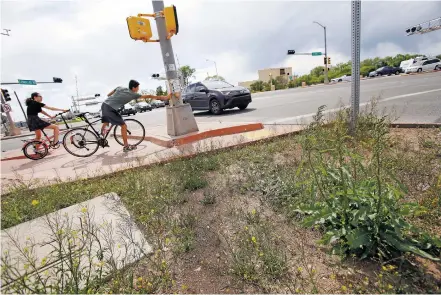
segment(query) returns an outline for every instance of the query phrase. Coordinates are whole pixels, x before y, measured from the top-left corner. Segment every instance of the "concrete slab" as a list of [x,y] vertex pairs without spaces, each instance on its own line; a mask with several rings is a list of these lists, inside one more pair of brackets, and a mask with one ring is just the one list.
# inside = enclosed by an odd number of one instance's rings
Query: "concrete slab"
[[[110,193],[93,199],[58,211],[2,231],[1,236],[2,258],[2,271],[4,267],[4,258],[8,260],[10,265],[14,267],[14,271],[9,279],[2,272],[2,291],[7,290],[13,282],[25,276],[32,281],[38,281],[40,277],[47,277],[59,285],[63,280],[68,280],[68,269],[72,268],[71,257],[79,272],[86,272],[90,270],[94,272],[102,271],[102,276],[116,269],[120,269],[136,261],[152,252],[152,248],[145,239],[142,233],[131,218],[129,213],[115,193]],[[62,266],[65,270],[64,278],[55,272]],[[79,285],[84,285],[83,280]]]

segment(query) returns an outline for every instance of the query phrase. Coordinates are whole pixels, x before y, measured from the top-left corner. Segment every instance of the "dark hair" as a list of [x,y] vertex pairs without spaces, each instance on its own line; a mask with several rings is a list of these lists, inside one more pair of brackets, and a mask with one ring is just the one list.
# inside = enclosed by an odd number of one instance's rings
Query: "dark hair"
[[29,106],[30,103],[36,99],[34,98],[39,96],[40,94],[37,92],[33,92],[35,93],[32,93],[30,98],[27,98],[25,102],[27,107],[28,106]]
[[138,87],[140,85],[139,82],[138,82],[135,80],[130,80],[129,83],[129,89],[132,90],[134,88]]

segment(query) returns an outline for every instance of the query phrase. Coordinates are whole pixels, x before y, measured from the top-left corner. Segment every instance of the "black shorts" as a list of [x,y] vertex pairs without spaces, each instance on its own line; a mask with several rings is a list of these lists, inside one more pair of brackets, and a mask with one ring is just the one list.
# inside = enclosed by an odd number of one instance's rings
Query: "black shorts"
[[28,118],[27,123],[30,131],[42,130],[45,128],[46,128],[51,125],[51,123],[44,121],[36,115],[29,115]]
[[101,107],[102,113],[102,123],[109,123],[113,125],[117,125],[120,126],[125,124],[124,120],[120,114],[114,109],[110,106],[103,102]]

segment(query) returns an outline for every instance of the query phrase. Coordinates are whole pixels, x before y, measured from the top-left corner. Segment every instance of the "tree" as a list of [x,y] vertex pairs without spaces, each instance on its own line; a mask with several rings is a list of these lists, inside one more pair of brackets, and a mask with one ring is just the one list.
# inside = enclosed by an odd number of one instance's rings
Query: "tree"
[[167,94],[166,91],[163,91],[162,86],[158,86],[156,90],[156,96],[162,96]]
[[194,74],[196,70],[195,69],[190,67],[191,66],[186,65],[179,68],[179,72],[181,73],[183,82],[184,83],[183,87],[184,87],[188,86],[190,77],[191,78],[195,76],[192,75]]
[[441,59],[441,54],[439,55],[437,55],[436,58]]
[[265,90],[265,87],[264,82],[259,80],[260,81],[257,81],[251,84],[250,87],[253,92],[260,92]]
[[274,83],[275,87],[276,90],[285,89],[287,88],[288,82],[286,78],[287,77],[281,76],[277,76],[276,79],[273,80],[273,85]]
[[213,80],[226,81],[225,78],[219,75],[214,75],[212,76],[208,76],[204,79],[207,81],[208,80]]

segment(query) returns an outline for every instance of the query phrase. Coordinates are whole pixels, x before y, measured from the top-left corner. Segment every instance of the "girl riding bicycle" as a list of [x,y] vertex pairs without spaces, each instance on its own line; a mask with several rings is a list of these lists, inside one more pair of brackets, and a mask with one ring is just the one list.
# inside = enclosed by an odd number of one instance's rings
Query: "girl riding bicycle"
[[46,129],[52,129],[54,133],[53,144],[57,144],[59,141],[58,136],[59,138],[59,130],[58,126],[45,121],[40,118],[37,114],[41,113],[50,118],[56,118],[53,116],[51,116],[41,109],[43,108],[54,111],[61,111],[63,112],[68,110],[61,109],[48,106],[42,103],[42,97],[39,93],[35,92],[31,94],[31,97],[26,100],[27,110],[27,114],[28,118],[27,123],[30,131],[34,131],[36,136],[34,140],[40,140],[42,134],[41,130]]

